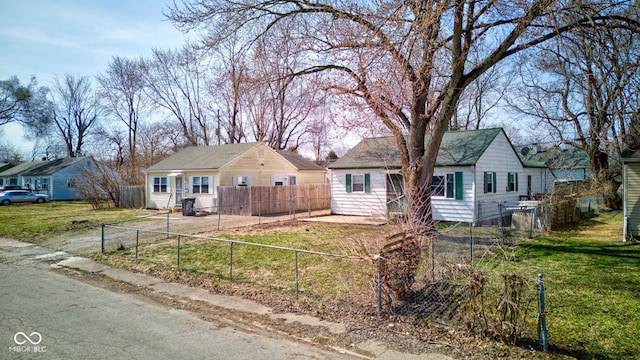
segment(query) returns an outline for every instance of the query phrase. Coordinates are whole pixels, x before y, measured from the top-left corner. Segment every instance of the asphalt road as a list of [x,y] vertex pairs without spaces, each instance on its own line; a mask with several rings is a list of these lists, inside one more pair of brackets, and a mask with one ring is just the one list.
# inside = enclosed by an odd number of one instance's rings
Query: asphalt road
[[77,281],[49,270],[46,254],[38,254],[37,248],[17,248],[12,250],[0,249],[0,359],[230,359],[343,359],[352,357],[256,330],[250,333],[241,331],[222,323],[204,321],[188,312],[162,306],[145,299],[110,291]]

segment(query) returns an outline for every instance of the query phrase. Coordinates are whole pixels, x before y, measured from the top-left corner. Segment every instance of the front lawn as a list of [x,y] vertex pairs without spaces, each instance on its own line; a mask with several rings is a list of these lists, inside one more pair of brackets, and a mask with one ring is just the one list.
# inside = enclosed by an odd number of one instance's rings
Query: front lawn
[[544,274],[547,297],[547,320],[551,349],[563,353],[580,358],[609,359],[638,358],[640,351],[640,244],[622,243],[622,216],[620,212],[603,213],[568,231],[549,233],[528,241],[517,248],[514,261],[509,266],[518,269],[527,269]]

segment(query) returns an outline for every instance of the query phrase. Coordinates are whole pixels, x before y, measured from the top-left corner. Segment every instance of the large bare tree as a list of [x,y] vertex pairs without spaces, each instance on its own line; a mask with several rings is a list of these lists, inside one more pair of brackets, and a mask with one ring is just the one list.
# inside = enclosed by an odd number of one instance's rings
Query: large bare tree
[[215,102],[215,108],[211,109],[216,112],[217,121],[216,132],[218,143],[238,143],[246,139],[245,128],[245,122],[243,116],[243,103],[255,95],[244,91],[247,81],[247,69],[245,61],[246,53],[238,45],[236,41],[229,41],[224,46],[214,49],[213,55],[218,61],[214,62],[212,67],[213,73],[208,88]]
[[[129,183],[138,183],[142,180],[140,174],[140,168],[137,161],[138,129],[145,114],[148,99],[144,89],[144,74],[142,65],[140,61],[115,56],[109,64],[106,72],[96,77],[100,88],[99,95],[105,109],[113,118],[126,127],[127,133],[127,164],[124,179]],[[120,147],[119,156],[124,157],[122,152]]]
[[250,92],[258,96],[252,99],[252,107],[257,109],[252,111],[251,122],[256,140],[267,142],[269,146],[275,149],[288,149],[296,150],[304,142],[309,128],[314,118],[312,114],[319,105],[320,92],[315,78],[320,74],[315,74],[304,79],[292,75],[299,71],[303,71],[306,67],[306,60],[304,54],[300,54],[298,50],[299,45],[292,36],[295,32],[292,28],[298,25],[294,21],[286,20],[273,25],[271,31],[258,39],[253,48],[253,61],[250,70]]
[[[627,29],[606,29],[580,28],[564,34],[546,44],[536,56],[531,58],[527,66],[521,66],[525,86],[519,103],[512,105],[521,112],[539,119],[543,129],[547,129],[558,142],[584,150],[588,156],[591,170],[597,189],[603,196],[607,208],[618,209],[622,206],[618,190],[622,182],[620,158],[624,149],[633,147],[631,139],[636,126],[640,103],[638,99],[640,66],[639,34]],[[637,18],[637,10],[629,9],[630,16]]]
[[53,123],[56,130],[56,134],[64,141],[67,156],[75,156],[82,153],[83,147],[93,127],[97,122],[99,117],[100,109],[96,95],[89,77],[80,75],[65,74],[62,78],[55,78],[54,83],[54,87],[51,95],[54,106],[53,117]]
[[36,138],[44,134],[51,123],[52,117],[52,111],[51,104],[48,100],[49,89],[43,86],[39,86],[35,77],[31,77],[29,84],[23,85],[18,78],[14,76],[6,80],[0,80],[0,126],[10,123],[17,123],[22,125],[27,134],[34,138]]
[[150,98],[159,106],[163,108],[171,114],[173,119],[179,123],[185,145],[209,145],[213,143],[212,133],[215,133],[213,119],[207,106],[208,96],[206,89],[206,73],[203,55],[190,46],[185,46],[179,50],[170,50],[154,49],[150,58],[144,61],[145,75],[145,85]]
[[295,23],[287,36],[298,44],[297,56],[302,56],[309,62],[307,67],[294,73],[300,75],[325,72],[331,81],[325,88],[337,94],[349,96],[365,104],[393,135],[401,154],[402,168],[411,214],[418,231],[427,231],[433,228],[430,188],[437,155],[445,130],[456,110],[459,99],[470,84],[491,69],[511,57],[577,27],[632,26],[631,22],[618,14],[621,8],[634,5],[633,1],[595,2],[560,0],[483,1],[469,0],[417,0],[397,1],[379,0],[365,1],[323,0],[236,1],[232,0],[184,0],[169,9],[167,16],[182,30],[199,30],[205,33],[207,44],[216,45],[222,43],[232,34],[244,34],[250,43],[269,33],[281,22],[290,21]]

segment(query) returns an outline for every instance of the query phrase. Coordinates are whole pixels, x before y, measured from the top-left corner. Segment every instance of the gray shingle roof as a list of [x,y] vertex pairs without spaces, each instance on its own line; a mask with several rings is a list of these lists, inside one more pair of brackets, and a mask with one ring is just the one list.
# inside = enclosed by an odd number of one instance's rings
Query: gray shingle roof
[[[500,128],[462,131],[449,131],[444,134],[436,161],[436,166],[469,166],[475,164],[498,134],[504,130]],[[401,168],[400,153],[396,145],[394,138],[390,137],[364,139],[340,159],[329,167],[333,169],[372,168]]]
[[8,177],[21,175],[22,173],[31,169],[37,167],[46,163],[46,161],[38,161],[34,162],[24,162],[19,164],[0,173],[0,177]]
[[213,146],[195,146],[186,148],[146,169],[146,171],[186,170],[213,169],[218,169],[239,156],[248,151],[259,143],[254,142],[252,143],[226,144]]
[[562,149],[558,147],[555,147],[548,150],[540,151],[534,154],[531,154],[525,158],[529,161],[544,162],[548,167],[556,169],[587,168],[589,167],[589,160],[588,155],[584,150],[573,148]]
[[65,168],[80,162],[88,158],[86,157],[75,157],[71,158],[65,158],[48,161],[44,162],[40,165],[32,168],[22,173],[22,176],[48,176],[52,175]]
[[304,158],[298,154],[290,151],[282,150],[277,150],[277,153],[283,157],[290,163],[299,170],[316,170],[320,171],[324,170],[324,168]]

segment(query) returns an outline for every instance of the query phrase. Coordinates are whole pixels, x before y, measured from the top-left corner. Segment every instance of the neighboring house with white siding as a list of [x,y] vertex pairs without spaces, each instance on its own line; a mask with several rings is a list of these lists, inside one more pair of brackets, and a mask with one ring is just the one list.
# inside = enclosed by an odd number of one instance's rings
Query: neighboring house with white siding
[[[498,203],[530,199],[535,195],[549,192],[553,183],[551,176],[544,164],[521,160],[502,128],[467,131],[450,131],[445,133],[438,154],[432,182],[432,203],[433,219],[441,221],[453,221],[472,222],[500,216]],[[392,216],[406,211],[406,199],[404,195],[404,184],[401,173],[401,160],[395,141],[392,137],[364,139],[340,159],[330,166],[332,190],[332,213],[346,215],[377,216]]]
[[624,223],[623,227],[624,239],[640,239],[640,150],[636,150],[635,152],[627,154],[623,159],[623,207]]
[[290,151],[275,150],[260,141],[251,143],[228,144],[213,146],[188,147],[144,170],[145,182],[146,207],[154,209],[180,207],[184,198],[195,198],[195,208],[217,211],[217,186],[280,186],[314,184],[326,184],[326,170],[319,166]]

